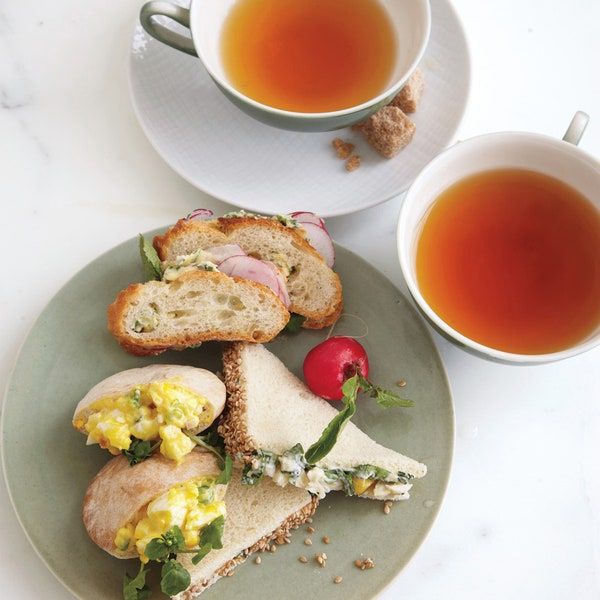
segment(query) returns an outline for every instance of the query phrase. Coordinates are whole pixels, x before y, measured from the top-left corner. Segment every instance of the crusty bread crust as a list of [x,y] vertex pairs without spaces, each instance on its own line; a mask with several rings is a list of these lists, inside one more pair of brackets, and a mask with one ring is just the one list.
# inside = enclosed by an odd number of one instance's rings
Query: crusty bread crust
[[[155,282],[132,284],[118,294],[116,299],[108,308],[108,329],[126,351],[136,355],[157,355],[169,349],[181,350],[208,341],[242,341],[262,343],[272,340],[286,325],[290,315],[281,301],[268,287],[250,280],[235,277],[231,278],[221,272],[192,271],[183,274],[173,283]],[[190,281],[202,285],[229,285],[232,281],[243,290],[255,289],[272,301],[272,316],[271,323],[258,332],[238,330],[233,332],[226,332],[219,328],[198,330],[189,330],[175,335],[167,336],[137,335],[126,326],[126,319],[130,310],[134,309],[146,289],[145,285],[163,285],[166,292],[176,286]]]
[[204,580],[175,597],[178,600],[190,600],[204,591],[221,578],[233,572],[236,566],[244,562],[253,553],[266,549],[273,542],[280,544],[284,543],[289,536],[291,530],[296,529],[312,516],[318,506],[319,501],[316,496],[312,496],[310,501],[302,508],[298,511],[292,514],[276,529],[271,533],[263,537],[254,544],[230,560],[218,570],[214,574],[210,579]]
[[[287,227],[275,220],[248,216],[240,217],[222,217],[216,220],[200,221],[179,220],[173,227],[163,234],[155,237],[153,242],[161,261],[173,259],[185,245],[181,242],[186,238],[193,240],[201,240],[204,248],[214,245],[232,243],[237,243],[236,234],[247,228],[260,228],[272,232],[274,236],[287,238],[292,246],[318,264],[320,268],[327,272],[330,284],[334,287],[334,294],[328,305],[317,310],[311,310],[290,290],[291,304],[289,308],[290,312],[300,314],[306,318],[303,327],[311,329],[320,329],[331,325],[336,322],[340,315],[343,307],[342,288],[339,276],[325,265],[324,259],[310,244],[305,238],[303,229]],[[247,253],[264,260],[270,259],[252,251],[250,248],[245,248]],[[185,247],[185,253],[195,252],[198,247]]]
[[[205,476],[218,476],[221,470],[216,458],[212,453],[196,448],[178,464],[157,453],[139,464],[131,466],[125,457],[121,455],[110,460],[90,482],[83,500],[83,522],[90,537],[101,549],[118,558],[132,558],[137,556],[136,551],[122,552],[115,547],[114,540],[118,529],[128,523],[154,499],[176,484]],[[225,486],[220,486],[219,495],[223,495]]]

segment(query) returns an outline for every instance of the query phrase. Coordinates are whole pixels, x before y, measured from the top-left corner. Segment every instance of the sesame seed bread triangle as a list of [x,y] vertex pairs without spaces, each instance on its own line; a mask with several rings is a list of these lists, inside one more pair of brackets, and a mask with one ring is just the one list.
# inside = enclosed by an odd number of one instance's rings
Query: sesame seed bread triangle
[[[228,453],[235,456],[241,454],[248,463],[252,453],[260,449],[269,451],[279,455],[288,450],[297,443],[301,443],[305,451],[318,439],[326,426],[338,412],[330,403],[315,395],[274,355],[263,346],[237,343],[228,346],[223,357],[225,381],[228,396],[219,431],[224,438]],[[336,444],[326,457],[318,462],[317,466],[328,469],[352,469],[360,465],[369,464],[385,469],[393,473],[402,472],[417,478],[423,477],[427,470],[425,465],[379,444],[362,431],[353,422],[348,422],[340,435]]]
[[174,597],[178,600],[189,600],[199,594],[222,577],[233,571],[236,566],[245,561],[249,555],[266,547],[273,541],[283,543],[289,532],[304,523],[314,512],[319,501],[304,490],[290,486],[283,488],[278,487],[269,479],[265,477],[257,486],[248,486],[241,483],[241,472],[235,469],[225,495],[226,516],[223,538],[223,549],[213,550],[197,565],[193,565],[188,555],[178,559],[191,574],[191,584],[187,590]]
[[339,277],[325,262],[322,257],[303,236],[303,229],[287,227],[273,219],[244,216],[223,218],[207,221],[181,220],[164,234],[154,237],[154,245],[161,260],[175,260],[178,256],[190,254],[212,246],[226,244],[238,244],[248,255],[277,264],[283,259],[292,272],[286,280],[291,302],[290,311],[306,317],[303,327],[319,329],[333,324],[340,316],[343,305],[341,283]]
[[[289,314],[282,302],[268,287],[250,280],[231,277],[219,272],[201,271],[186,272],[173,282],[151,281],[141,284],[133,284],[119,293],[114,302],[108,307],[108,328],[126,351],[138,355],[155,355],[170,349],[180,350],[212,340],[264,342],[270,341],[284,328],[289,319]],[[144,321],[149,315],[156,320],[151,331],[136,331],[136,323]]]

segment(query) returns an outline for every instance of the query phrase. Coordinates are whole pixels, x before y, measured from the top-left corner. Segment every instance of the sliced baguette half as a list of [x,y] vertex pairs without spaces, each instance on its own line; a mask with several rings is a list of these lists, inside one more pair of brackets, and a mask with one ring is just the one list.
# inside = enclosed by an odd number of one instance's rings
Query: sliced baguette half
[[154,244],[161,261],[171,261],[180,256],[194,253],[198,250],[221,244],[238,244],[248,255],[275,263],[284,273],[291,302],[290,311],[305,316],[304,327],[317,329],[332,325],[339,317],[343,307],[342,289],[339,277],[325,262],[323,258],[304,237],[302,228],[289,228],[273,219],[245,216],[221,218],[217,220],[205,221],[181,220],[164,234],[154,237]]
[[225,495],[227,515],[223,538],[223,549],[213,550],[197,565],[193,565],[187,555],[178,559],[191,574],[191,584],[188,589],[176,596],[176,600],[190,600],[221,578],[231,572],[251,554],[265,548],[273,541],[283,541],[292,529],[297,528],[313,514],[318,504],[318,499],[304,490],[290,486],[282,489],[267,478],[254,487],[241,484],[241,472],[235,469]]
[[182,275],[174,282],[151,281],[143,284],[133,284],[119,293],[116,299],[108,308],[108,328],[126,351],[138,355],[155,355],[170,349],[180,350],[211,340],[266,342],[274,338],[285,326],[289,319],[289,314],[284,305],[270,289],[253,281],[228,276],[220,272],[192,271]]
[[[330,403],[315,395],[274,355],[261,345],[238,344],[229,345],[223,355],[225,381],[228,397],[219,430],[224,439],[229,454],[242,457],[247,464],[252,465],[258,452],[266,451],[280,457],[299,442],[305,451],[319,439],[324,429],[338,412]],[[409,479],[424,477],[427,469],[425,465],[377,443],[352,423],[348,422],[342,431],[333,449],[318,463],[295,481],[284,477],[278,467],[272,475],[279,484],[293,483],[322,496],[329,490],[320,478],[326,470],[349,473],[347,480],[351,480],[358,467],[369,465],[388,471],[389,477],[375,479],[367,486],[363,479],[358,490],[332,485],[329,489],[345,489],[347,493],[370,498],[397,500],[408,498]]]

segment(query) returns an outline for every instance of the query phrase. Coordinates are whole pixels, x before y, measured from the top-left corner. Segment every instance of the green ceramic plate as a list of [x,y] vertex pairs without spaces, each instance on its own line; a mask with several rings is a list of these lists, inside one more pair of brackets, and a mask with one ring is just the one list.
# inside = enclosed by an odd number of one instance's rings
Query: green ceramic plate
[[[335,334],[367,335],[360,340],[369,353],[373,380],[392,389],[401,377],[407,381],[404,393],[415,400],[414,408],[385,410],[363,397],[354,421],[379,442],[427,463],[429,474],[414,485],[409,502],[397,503],[386,517],[381,503],[332,493],[321,502],[313,523],[316,528],[313,547],[303,545],[305,532],[296,532],[290,545],[282,546],[276,554],[265,554],[260,567],[249,561],[237,569],[234,577],[221,580],[201,597],[205,600],[306,598],[363,599],[373,597],[396,576],[424,540],[438,512],[447,485],[452,457],[454,423],[451,396],[443,366],[423,322],[399,291],[379,272],[355,254],[337,246],[337,269],[344,284],[345,315],[336,327]],[[155,362],[188,364],[219,370],[221,345],[211,342],[196,350],[166,353],[157,358],[138,358],[124,353],[106,330],[106,308],[119,290],[141,277],[136,240],[130,240],[96,259],[68,282],[46,307],[25,342],[7,390],[2,426],[3,466],[10,495],[20,521],[35,549],[58,579],[78,598],[98,600],[121,598],[121,583],[126,567],[132,572],[137,568],[133,561],[119,561],[104,553],[89,540],[81,522],[81,502],[87,484],[109,457],[97,447],[85,447],[85,438],[71,427],[72,412],[79,399],[98,381],[118,371]],[[281,336],[268,347],[298,374],[307,351],[327,336],[327,330]],[[314,561],[304,566],[296,558],[301,554],[313,555],[325,550],[329,560],[323,570]],[[364,572],[354,568],[353,561],[363,555],[373,557],[377,567]],[[333,585],[334,575],[343,575],[344,585]],[[324,547],[321,536],[328,535],[332,542]]]

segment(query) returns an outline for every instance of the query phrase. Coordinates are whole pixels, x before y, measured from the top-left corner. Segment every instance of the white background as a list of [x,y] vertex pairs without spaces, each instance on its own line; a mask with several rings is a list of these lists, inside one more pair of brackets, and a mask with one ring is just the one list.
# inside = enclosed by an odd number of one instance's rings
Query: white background
[[[136,123],[129,100],[126,73],[132,27],[141,2],[137,0],[60,0],[45,2],[0,0],[0,207],[2,274],[0,289],[0,383],[6,382],[23,338],[46,303],[73,274],[100,253],[137,233],[170,223],[193,208],[206,205],[221,213],[226,207],[197,191],[172,172],[153,151]],[[424,546],[381,598],[434,599],[598,599],[600,587],[600,348],[563,363],[536,367],[511,367],[492,364],[471,356],[435,336],[448,372],[456,403],[457,431],[455,462],[449,490],[439,518]],[[513,128],[561,136],[575,110],[586,110],[593,118],[580,146],[600,157],[600,2],[579,0],[455,0],[470,41],[473,64],[472,96],[458,138]],[[0,483],[0,597],[62,599],[70,597],[29,547],[15,518],[5,490]],[[385,205],[327,223],[338,242],[363,255],[405,290],[396,260],[394,232],[400,197]]]

